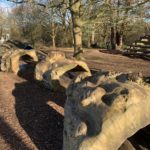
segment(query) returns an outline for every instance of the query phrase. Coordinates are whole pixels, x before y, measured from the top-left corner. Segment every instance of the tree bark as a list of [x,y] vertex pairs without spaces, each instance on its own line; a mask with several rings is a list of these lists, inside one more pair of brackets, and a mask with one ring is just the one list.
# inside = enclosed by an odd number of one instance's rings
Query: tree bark
[[3,28],[1,26],[0,31],[0,38],[2,36],[3,32]]
[[52,43],[52,47],[55,48],[56,48],[56,44],[55,39],[56,35],[55,30],[55,24],[53,22],[51,25],[52,34],[51,32]]
[[70,4],[70,9],[72,18],[73,30],[74,47],[74,57],[78,57],[83,51],[82,50],[82,31],[81,26],[82,28],[82,23],[80,14],[81,0],[69,0]]
[[121,31],[116,30],[118,29],[115,30],[113,26],[111,29],[111,49],[114,50],[122,50],[123,42],[123,32]]
[[[120,17],[120,13],[119,9],[121,4],[120,5],[120,0],[118,0],[117,5],[117,14],[116,27],[116,34],[115,32],[116,36],[116,50],[121,50],[122,48],[123,43],[122,38],[123,38],[122,35],[123,35],[121,29],[119,31],[118,26],[118,21],[120,20],[118,20]],[[122,28],[122,27],[123,26],[119,27]]]
[[91,35],[91,44],[95,44],[95,24],[93,24]]
[[114,27],[111,27],[111,50],[115,50],[116,48],[116,40],[115,31]]
[[52,36],[52,47],[55,48],[56,48],[55,40],[55,36]]
[[95,44],[95,31],[93,29],[91,39],[91,44]]
[[116,31],[116,50],[122,50],[123,42],[123,33],[120,31]]
[[91,46],[91,37],[92,36],[88,35],[88,42],[87,45],[89,49]]

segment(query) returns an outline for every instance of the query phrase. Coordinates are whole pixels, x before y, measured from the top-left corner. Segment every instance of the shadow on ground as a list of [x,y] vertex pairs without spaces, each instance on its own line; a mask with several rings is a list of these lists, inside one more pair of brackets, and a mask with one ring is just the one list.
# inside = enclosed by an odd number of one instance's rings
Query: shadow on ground
[[[30,150],[29,146],[28,148],[27,146],[22,140],[19,136],[20,135],[17,135],[10,125],[1,117],[0,118],[0,136],[3,137],[3,138],[5,142],[5,143],[9,144],[12,150],[15,150],[20,149],[21,146],[24,150]],[[15,145],[14,143],[15,140]]]
[[[53,93],[48,90],[45,89],[40,87],[33,82],[31,82],[25,81],[27,82],[19,83],[15,84],[15,88],[12,93],[15,97],[15,105],[16,115],[18,119],[20,124],[29,136],[39,150],[48,150],[46,149],[58,150],[62,149],[63,135],[63,115],[58,111],[57,113],[57,107],[63,107],[66,98],[64,93]],[[57,106],[55,109],[47,104],[49,101]]]

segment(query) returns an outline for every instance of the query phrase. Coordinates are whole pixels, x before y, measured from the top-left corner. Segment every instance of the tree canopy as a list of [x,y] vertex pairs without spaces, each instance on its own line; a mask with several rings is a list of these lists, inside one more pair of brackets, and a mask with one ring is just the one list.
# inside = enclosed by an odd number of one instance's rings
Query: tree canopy
[[74,46],[74,55],[78,55],[78,54],[83,52],[83,48],[92,46],[96,47],[107,48],[111,50],[115,49],[120,50],[125,46],[130,44],[138,38],[146,33],[148,33],[150,29],[149,21],[150,17],[150,5],[149,0],[6,0],[16,3],[16,6],[14,7],[9,15],[9,18],[13,24],[13,28],[11,30],[12,37],[26,39],[30,41],[34,45],[38,45],[39,43],[49,45],[53,47],[60,46],[67,47]]

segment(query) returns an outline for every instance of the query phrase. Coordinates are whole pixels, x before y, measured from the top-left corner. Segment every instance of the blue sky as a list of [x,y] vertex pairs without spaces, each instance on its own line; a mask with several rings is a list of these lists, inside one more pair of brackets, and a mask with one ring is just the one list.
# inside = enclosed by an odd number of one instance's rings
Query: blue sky
[[5,8],[9,8],[13,6],[14,4],[11,2],[6,1],[8,0],[0,0],[0,7]]

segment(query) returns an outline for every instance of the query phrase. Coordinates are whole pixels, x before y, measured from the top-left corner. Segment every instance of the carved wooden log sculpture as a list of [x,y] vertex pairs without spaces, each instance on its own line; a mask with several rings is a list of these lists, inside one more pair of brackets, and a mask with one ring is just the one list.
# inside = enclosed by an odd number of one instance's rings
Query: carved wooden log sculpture
[[3,55],[1,59],[1,65],[0,67],[2,71],[11,71],[17,74],[19,70],[19,64],[20,66],[19,62],[21,57],[24,56],[28,56],[32,58],[34,62],[35,61],[38,61],[38,58],[36,54],[35,50],[26,51],[24,50],[18,49],[20,50],[12,50],[6,51]]
[[111,75],[105,72],[106,73],[99,73],[91,77],[87,78],[80,82],[70,85],[67,91],[67,100],[65,106],[64,132],[64,138],[63,149],[66,150],[117,150],[126,140],[126,139],[134,134],[140,129],[150,124],[150,86],[143,82],[141,78],[135,75],[121,74],[115,75],[117,74]]
[[86,63],[82,61],[72,60],[74,59],[68,59],[66,58],[64,53],[56,52],[51,52],[46,58],[44,61],[42,61],[36,65],[35,72],[35,78],[39,81],[44,84],[44,86],[52,90],[57,91],[63,91],[67,88],[74,77],[75,76],[69,77],[69,76],[71,72],[75,74],[76,73],[80,73],[78,74],[78,78],[76,78],[76,80],[80,80],[80,78],[83,78],[91,75],[91,73]]

